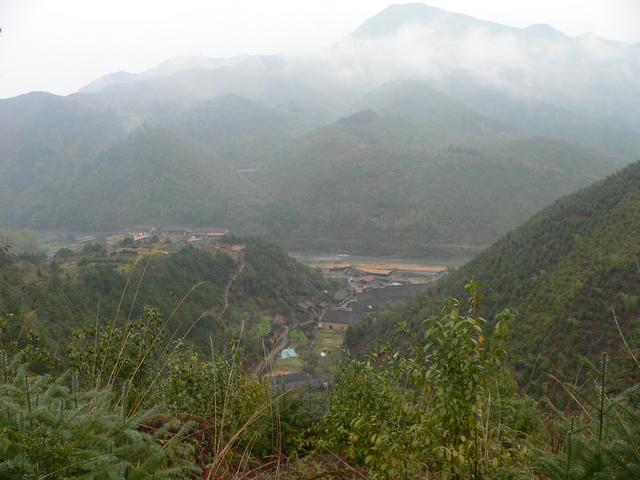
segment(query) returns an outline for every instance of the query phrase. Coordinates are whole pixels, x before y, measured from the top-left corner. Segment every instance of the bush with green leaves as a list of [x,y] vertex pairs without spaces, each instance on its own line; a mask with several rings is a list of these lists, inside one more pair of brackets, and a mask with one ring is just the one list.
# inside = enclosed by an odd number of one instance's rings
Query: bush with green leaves
[[81,389],[76,375],[67,374],[54,377],[30,374],[25,364],[19,364],[19,356],[9,361],[5,354],[3,358],[0,383],[0,479],[158,479],[182,479],[199,472],[192,460],[192,445],[186,440],[190,427],[167,419],[158,426],[152,422],[161,410],[161,406],[148,410],[141,410],[132,415],[112,400],[118,397],[110,389],[90,390]]
[[330,411],[322,422],[320,436],[316,444],[319,453],[333,452],[368,467],[371,479],[390,478],[400,478],[404,475],[424,470],[435,441],[432,428],[434,423],[421,399],[420,393],[409,387],[405,374],[405,382],[399,380],[390,369],[364,362],[351,361],[342,367],[339,379],[333,390]]
[[[517,427],[534,430],[538,425],[531,403],[516,394],[514,381],[503,364],[504,356],[503,344],[509,330],[512,314],[507,311],[498,316],[491,330],[477,313],[480,297],[477,284],[472,282],[467,286],[470,295],[467,312],[456,298],[445,302],[441,316],[425,320],[425,340],[414,344],[407,355],[382,353],[375,355],[367,362],[349,362],[343,370],[334,389],[330,413],[324,420],[319,448],[344,454],[348,458],[369,467],[371,478],[407,478],[433,471],[444,478],[531,478],[533,473],[527,466],[530,454],[526,439],[527,431],[516,431]],[[522,407],[527,414],[519,416],[518,412]]]
[[215,356],[209,361],[203,359],[195,352],[187,351],[174,360],[169,367],[168,374],[161,387],[161,397],[172,414],[195,418],[209,427],[213,432],[211,450],[212,462],[219,462],[225,455],[233,455],[237,452],[250,452],[257,456],[264,456],[273,452],[273,408],[272,393],[269,385],[253,376],[234,361]]
[[127,405],[134,410],[147,401],[153,385],[162,371],[162,360],[170,355],[165,344],[165,331],[160,313],[155,308],[145,307],[143,318],[130,321],[121,326],[111,324],[101,328],[97,326],[78,329],[73,332],[75,342],[68,351],[68,361],[72,369],[78,372],[93,386],[121,387],[126,384],[127,392]]

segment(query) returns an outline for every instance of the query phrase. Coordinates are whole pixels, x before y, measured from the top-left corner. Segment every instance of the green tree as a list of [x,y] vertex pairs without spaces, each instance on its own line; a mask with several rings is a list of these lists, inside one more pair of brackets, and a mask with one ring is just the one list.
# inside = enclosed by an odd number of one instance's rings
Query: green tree
[[199,471],[192,459],[193,445],[187,440],[190,427],[169,419],[158,422],[157,416],[161,409],[160,405],[150,410],[141,410],[134,415],[129,415],[126,410],[113,406],[111,389],[82,390],[76,374],[68,374],[55,377],[29,374],[26,364],[19,364],[19,356],[8,362],[5,356],[0,373],[0,407],[3,413],[0,417],[0,478],[103,479],[107,478],[122,479],[185,479]]

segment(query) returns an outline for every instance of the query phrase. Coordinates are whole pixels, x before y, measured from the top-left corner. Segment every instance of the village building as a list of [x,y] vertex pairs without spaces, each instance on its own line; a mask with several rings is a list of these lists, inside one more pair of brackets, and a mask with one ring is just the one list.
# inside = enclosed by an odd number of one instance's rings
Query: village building
[[159,229],[160,236],[165,237],[184,237],[188,236],[191,232],[191,228],[184,226],[165,226]]
[[325,314],[318,326],[319,329],[336,331],[339,332],[345,332],[349,326],[355,323],[362,317],[362,313],[345,310],[328,310]]
[[157,230],[156,225],[138,225],[133,227],[129,231],[129,235],[132,240],[137,241],[141,241],[145,240],[150,239],[156,234]]
[[306,302],[301,302],[296,305],[296,310],[301,313],[312,314],[317,314],[317,307],[315,303],[308,301],[304,301]]
[[194,228],[190,233],[189,240],[202,239],[207,239],[212,240],[219,239],[229,234],[229,230],[224,228],[214,227],[202,227],[198,228]]
[[343,303],[349,299],[352,295],[352,290],[349,286],[349,288],[342,288],[336,291],[334,295],[334,299],[336,304],[339,305]]
[[427,287],[423,284],[409,284],[407,285],[390,286],[373,290],[369,292],[373,297],[377,304],[403,302],[414,298],[418,293]]

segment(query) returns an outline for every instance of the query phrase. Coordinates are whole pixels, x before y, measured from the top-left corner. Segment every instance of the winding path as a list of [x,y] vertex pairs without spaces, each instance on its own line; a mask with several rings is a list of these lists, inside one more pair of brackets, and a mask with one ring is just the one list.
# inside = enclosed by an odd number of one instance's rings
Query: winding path
[[233,283],[242,272],[245,268],[245,264],[243,252],[240,252],[239,263],[238,268],[234,274],[226,285],[224,291],[224,304],[223,308],[219,314],[222,319],[229,307],[229,292],[231,287]]

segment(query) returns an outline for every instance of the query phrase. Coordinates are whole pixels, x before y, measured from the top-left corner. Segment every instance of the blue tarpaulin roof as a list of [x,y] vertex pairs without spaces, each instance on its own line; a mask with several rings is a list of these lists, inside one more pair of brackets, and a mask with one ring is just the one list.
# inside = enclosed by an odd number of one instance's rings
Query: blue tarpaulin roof
[[298,355],[295,350],[294,348],[286,348],[281,351],[280,355],[281,359],[285,359],[293,357],[298,357]]

